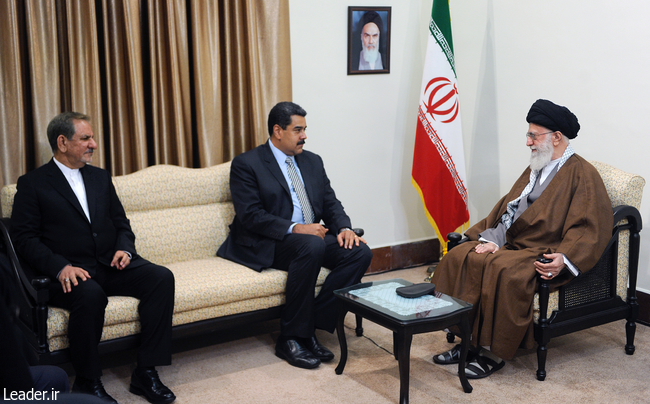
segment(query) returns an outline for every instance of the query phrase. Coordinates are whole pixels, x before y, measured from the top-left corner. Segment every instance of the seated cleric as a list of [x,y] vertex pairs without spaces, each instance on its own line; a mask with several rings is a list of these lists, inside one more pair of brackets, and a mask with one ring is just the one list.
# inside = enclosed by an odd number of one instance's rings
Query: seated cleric
[[[466,372],[468,378],[483,378],[502,368],[507,360],[512,359],[518,347],[533,348],[533,300],[537,287],[537,275],[554,281],[552,287],[558,287],[592,268],[596,263],[610,238],[613,221],[611,203],[602,180],[595,168],[583,158],[575,153],[568,140],[576,138],[580,126],[576,117],[565,107],[540,99],[532,105],[526,119],[529,125],[525,143],[531,150],[530,165],[522,174],[508,193],[498,202],[489,215],[464,233],[470,240],[450,250],[441,260],[432,279],[438,291],[461,299],[473,304],[470,320],[472,329]],[[461,346],[457,345],[450,350],[433,356],[434,362],[440,364],[458,363]],[[536,261],[540,256],[549,259],[549,264]]]
[[[316,339],[315,328],[332,333],[335,329],[337,314],[334,290],[357,284],[369,266],[373,255],[365,241],[351,230],[351,222],[330,185],[321,157],[303,149],[306,138],[306,111],[298,105],[290,102],[280,102],[272,108],[268,117],[269,141],[232,159],[230,175],[230,187],[236,215],[230,227],[230,234],[219,249],[217,255],[258,271],[270,267],[287,271],[286,302],[281,315],[281,335],[276,342],[275,354],[294,366],[311,369],[333,359],[334,355]],[[313,296],[318,275],[322,266],[331,270],[317,297]]]

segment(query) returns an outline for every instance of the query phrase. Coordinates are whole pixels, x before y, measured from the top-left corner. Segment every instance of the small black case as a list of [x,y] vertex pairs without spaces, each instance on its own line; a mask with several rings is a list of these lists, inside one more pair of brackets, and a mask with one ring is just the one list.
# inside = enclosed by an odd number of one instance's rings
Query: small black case
[[435,292],[435,285],[431,283],[420,283],[408,286],[400,287],[396,289],[396,293],[400,296],[407,298],[415,298],[423,296],[423,295],[432,294]]

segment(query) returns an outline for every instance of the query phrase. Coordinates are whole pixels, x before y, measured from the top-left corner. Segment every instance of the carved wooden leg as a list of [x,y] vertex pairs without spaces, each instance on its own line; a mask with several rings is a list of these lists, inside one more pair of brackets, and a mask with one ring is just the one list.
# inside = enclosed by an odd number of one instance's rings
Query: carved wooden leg
[[455,340],[455,335],[451,332],[447,332],[446,336],[448,343],[453,343]]
[[356,314],[356,327],[355,331],[357,336],[359,337],[363,336],[362,318],[363,317],[358,314]]
[[535,338],[538,344],[537,353],[538,363],[537,380],[544,381],[546,376],[545,366],[547,355],[547,345],[550,339],[548,332],[549,327],[547,315],[548,304],[550,292],[549,282],[541,280],[539,288],[539,303],[540,313],[538,323],[535,330]]
[[397,340],[396,346],[399,353],[397,354],[400,377],[400,404],[408,404],[409,400],[409,388],[410,354],[410,350],[412,339],[412,334],[410,331],[402,330],[400,332],[394,333],[394,339]]
[[545,366],[547,354],[547,348],[546,344],[542,345],[540,344],[537,349],[538,369],[536,374],[539,381],[544,381],[546,376]]
[[342,309],[340,311],[336,329],[340,347],[340,360],[338,365],[335,370],[336,375],[341,375],[343,371],[346,364],[348,351],[347,348],[347,344],[344,329],[344,319],[347,311]]
[[43,355],[49,354],[49,346],[47,336],[47,329],[48,307],[47,303],[49,299],[49,294],[48,290],[50,282],[49,278],[41,277],[32,280],[32,285],[37,290],[36,315],[36,330],[38,346],[37,351],[38,349],[39,361]]
[[626,324],[626,339],[625,352],[629,355],[633,355],[635,351],[634,340],[635,339],[636,323],[628,320]]
[[470,345],[469,341],[471,336],[471,329],[470,329],[468,313],[464,313],[461,318],[460,326],[462,342],[461,340],[461,356],[460,356],[458,372],[460,381],[464,392],[467,393],[471,393],[473,389],[466,376],[465,372],[467,355]]
[[399,348],[398,344],[399,340],[398,334],[397,332],[393,332],[393,348],[394,356],[395,360],[399,360]]

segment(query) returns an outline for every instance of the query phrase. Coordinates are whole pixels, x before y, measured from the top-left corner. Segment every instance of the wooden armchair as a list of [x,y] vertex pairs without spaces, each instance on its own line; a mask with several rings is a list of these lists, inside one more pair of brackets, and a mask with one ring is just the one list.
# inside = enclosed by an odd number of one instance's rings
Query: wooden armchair
[[[539,288],[534,300],[534,333],[537,344],[538,368],[536,375],[538,380],[543,381],[546,376],[546,368],[547,346],[552,338],[626,318],[626,340],[625,351],[629,356],[634,353],[635,322],[639,311],[636,295],[636,288],[640,240],[639,232],[643,228],[639,209],[645,180],[640,176],[628,173],[604,163],[591,161],[602,177],[613,207],[614,223],[613,233],[608,245],[595,266],[585,274],[576,278],[556,291],[551,292],[552,281],[546,281],[539,278]],[[448,238],[448,250],[466,240],[457,233],[449,233]],[[453,334],[448,334],[447,338],[451,343],[454,338]]]

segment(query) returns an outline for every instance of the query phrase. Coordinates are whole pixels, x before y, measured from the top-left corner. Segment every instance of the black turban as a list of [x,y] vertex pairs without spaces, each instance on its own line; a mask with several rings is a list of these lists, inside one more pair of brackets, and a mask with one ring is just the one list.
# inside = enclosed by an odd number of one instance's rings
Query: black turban
[[383,23],[381,18],[377,12],[373,11],[367,11],[361,18],[359,28],[360,26],[360,31],[362,31],[364,26],[369,23],[373,23],[376,24],[380,32],[381,32],[383,27]]
[[538,99],[531,107],[526,118],[526,122],[539,125],[554,131],[559,131],[570,139],[575,139],[580,128],[577,117],[570,111],[566,107],[557,105],[547,100]]

